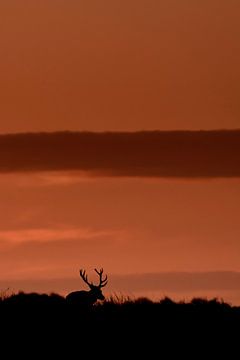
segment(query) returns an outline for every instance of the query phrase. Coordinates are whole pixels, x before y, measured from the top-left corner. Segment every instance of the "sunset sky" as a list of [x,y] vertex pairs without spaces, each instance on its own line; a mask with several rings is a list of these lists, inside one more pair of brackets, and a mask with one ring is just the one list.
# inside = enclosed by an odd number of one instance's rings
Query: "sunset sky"
[[78,0],[0,0],[0,7],[0,291],[55,291],[64,294],[71,290],[85,288],[78,275],[79,267],[86,268],[91,278],[96,279],[93,269],[102,266],[109,275],[109,284],[104,292],[135,296],[144,295],[154,298],[167,295],[182,299],[194,296],[216,296],[240,305],[240,129],[240,23],[240,0]]

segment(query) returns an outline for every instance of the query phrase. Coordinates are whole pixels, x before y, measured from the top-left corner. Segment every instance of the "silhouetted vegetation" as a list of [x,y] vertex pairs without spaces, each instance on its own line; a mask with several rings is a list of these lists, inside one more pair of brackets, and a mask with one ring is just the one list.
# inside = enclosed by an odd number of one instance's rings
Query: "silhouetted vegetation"
[[129,298],[123,298],[115,296],[87,307],[76,303],[70,303],[63,297],[54,293],[49,295],[45,294],[19,292],[18,294],[12,294],[8,296],[5,294],[0,297],[0,312],[1,318],[12,314],[22,316],[26,319],[31,316],[37,319],[39,316],[50,322],[56,315],[63,320],[72,319],[73,314],[75,320],[79,320],[79,323],[88,321],[93,324],[100,321],[104,324],[112,323],[119,324],[129,324],[134,325],[144,324],[153,325],[158,322],[166,324],[175,323],[176,326],[186,324],[206,323],[214,325],[218,322],[225,321],[240,321],[240,307],[233,306],[216,298],[209,300],[201,298],[195,298],[190,302],[176,302],[167,297],[155,302],[147,298],[140,298],[132,300]]
[[[114,296],[104,301],[95,303],[91,306],[84,306],[69,302],[63,297],[57,294],[52,295],[32,293],[28,294],[21,292],[8,296],[4,293],[0,299],[0,309],[1,329],[4,336],[19,342],[28,348],[28,341],[38,349],[48,349],[61,355],[62,347],[76,351],[83,349],[86,343],[90,343],[89,349],[98,353],[98,347],[92,344],[101,343],[104,349],[111,340],[111,345],[125,356],[129,348],[136,355],[137,351],[141,356],[141,350],[144,346],[149,353],[159,351],[173,355],[176,347],[179,354],[185,355],[185,351],[194,345],[198,352],[209,346],[213,348],[225,345],[230,341],[234,344],[238,344],[238,340],[234,340],[234,336],[238,337],[238,330],[240,323],[240,307],[233,306],[217,299],[208,300],[197,297],[190,302],[176,302],[167,297],[157,302],[152,301],[146,298],[131,299]],[[1,339],[3,344],[3,335]]]

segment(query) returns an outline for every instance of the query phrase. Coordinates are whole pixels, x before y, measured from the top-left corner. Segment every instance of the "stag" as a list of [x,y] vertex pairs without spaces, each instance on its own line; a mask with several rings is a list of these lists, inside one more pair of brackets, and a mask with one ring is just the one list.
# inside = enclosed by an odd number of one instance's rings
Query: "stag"
[[70,293],[66,296],[66,300],[71,303],[73,303],[79,305],[88,306],[92,306],[98,300],[104,300],[105,298],[102,292],[101,288],[102,288],[107,285],[107,280],[108,282],[107,274],[103,279],[103,269],[97,270],[96,268],[95,271],[99,277],[99,284],[95,286],[92,282],[90,283],[86,274],[86,270],[80,269],[80,276],[87,285],[89,286],[90,290],[88,291],[83,290],[79,291],[75,291]]

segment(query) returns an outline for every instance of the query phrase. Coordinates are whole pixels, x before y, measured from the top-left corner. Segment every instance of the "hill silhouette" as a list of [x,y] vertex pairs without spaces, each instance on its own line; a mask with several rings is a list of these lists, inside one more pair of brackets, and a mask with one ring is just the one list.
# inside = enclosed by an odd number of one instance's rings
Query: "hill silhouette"
[[167,297],[155,302],[147,298],[129,299],[114,297],[90,306],[85,306],[75,303],[68,303],[65,298],[57,294],[44,294],[19,292],[18,294],[14,294],[0,298],[0,313],[1,319],[8,318],[14,315],[15,319],[22,317],[25,321],[29,320],[34,321],[44,321],[48,323],[54,322],[56,318],[61,321],[70,323],[72,319],[80,324],[94,326],[100,321],[103,326],[122,325],[126,326],[130,325],[137,328],[140,325],[149,326],[153,326],[158,322],[165,326],[171,325],[185,327],[191,326],[196,327],[204,324],[213,327],[223,327],[225,323],[240,323],[240,307],[234,306],[214,298],[209,300],[202,298],[194,298],[189,302],[180,301],[176,302]]
[[217,299],[208,300],[200,298],[195,298],[190,302],[176,302],[167,297],[155,302],[147,298],[129,299],[121,299],[116,296],[88,307],[84,306],[79,306],[75,303],[68,303],[65,298],[57,294],[19,293],[8,296],[3,296],[0,300],[1,339],[3,344],[6,340],[20,344],[24,351],[28,351],[30,344],[40,351],[51,351],[55,353],[55,357],[62,355],[62,351],[81,351],[87,346],[89,352],[99,354],[100,349],[113,347],[115,352],[124,356],[132,354],[142,354],[142,349],[147,350],[148,354],[158,352],[171,354],[177,347],[179,356],[188,353],[191,346],[195,346],[198,352],[210,347],[215,351],[223,346],[227,347],[231,343],[230,350],[238,343],[238,336],[240,321],[240,307],[233,306]]

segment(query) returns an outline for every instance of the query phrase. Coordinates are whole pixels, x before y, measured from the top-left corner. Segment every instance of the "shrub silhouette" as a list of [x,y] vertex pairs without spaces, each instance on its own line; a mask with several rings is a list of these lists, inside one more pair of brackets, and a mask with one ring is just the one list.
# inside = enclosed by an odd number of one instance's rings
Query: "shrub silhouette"
[[[179,334],[185,334],[190,337],[194,333],[204,331],[204,334],[223,334],[232,329],[240,324],[240,307],[235,307],[216,299],[207,300],[199,298],[192,299],[190,303],[180,302],[176,302],[167,297],[157,302],[154,302],[146,298],[141,298],[133,300],[127,299],[124,301],[111,298],[89,307],[68,303],[65,298],[57,294],[20,293],[1,298],[0,305],[0,313],[1,325],[4,329],[9,323],[14,329],[21,325],[29,328],[38,329],[42,328],[46,331],[51,331],[54,336],[66,330],[72,332],[72,336],[79,335],[92,328],[97,332],[100,328],[102,333],[111,329],[115,331],[124,331],[124,334],[131,331],[132,334],[159,336],[163,338],[167,336],[174,338],[179,337]],[[92,337],[94,332],[92,329],[90,332]]]
[[[57,294],[42,294],[20,292],[1,299],[0,304],[0,314],[1,328],[5,334],[11,334],[10,339],[15,342],[21,340],[22,345],[27,341],[36,344],[36,348],[41,348],[59,350],[63,345],[70,349],[75,345],[75,352],[79,347],[83,349],[90,340],[90,352],[94,351],[93,344],[102,344],[111,343],[119,354],[121,349],[129,355],[129,348],[135,355],[137,351],[141,356],[141,349],[144,345],[150,351],[163,353],[163,349],[168,352],[177,347],[179,355],[180,347],[185,346],[184,355],[188,346],[193,345],[199,350],[214,345],[214,349],[221,344],[227,344],[229,338],[232,340],[237,333],[234,328],[239,328],[240,320],[240,307],[235,307],[216,299],[208,300],[197,298],[188,303],[182,302],[176,302],[167,297],[157,302],[152,301],[146,298],[141,298],[133,300],[113,297],[89,307],[68,303],[65,298]],[[4,343],[3,337],[1,337],[2,343]]]

